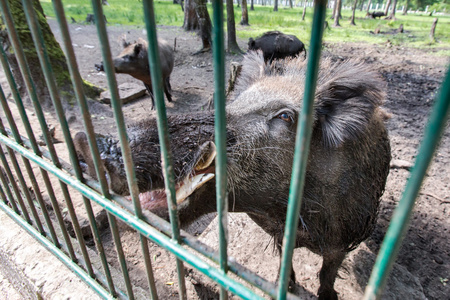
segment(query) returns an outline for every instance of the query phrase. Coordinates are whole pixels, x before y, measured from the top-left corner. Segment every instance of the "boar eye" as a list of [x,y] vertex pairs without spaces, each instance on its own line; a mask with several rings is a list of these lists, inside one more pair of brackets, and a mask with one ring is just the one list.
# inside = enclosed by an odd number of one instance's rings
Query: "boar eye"
[[278,118],[288,123],[293,123],[294,121],[293,115],[289,112],[281,112],[281,113],[277,115],[277,119]]

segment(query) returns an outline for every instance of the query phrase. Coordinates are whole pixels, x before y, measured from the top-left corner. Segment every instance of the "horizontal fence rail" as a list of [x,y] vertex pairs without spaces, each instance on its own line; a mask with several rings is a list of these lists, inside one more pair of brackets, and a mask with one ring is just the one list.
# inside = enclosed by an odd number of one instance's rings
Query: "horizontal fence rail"
[[[70,163],[60,158],[55,148],[31,72],[11,11],[9,0],[0,0],[0,7],[4,24],[40,128],[32,128],[24,103],[21,97],[4,49],[0,49],[0,59],[20,120],[14,119],[9,102],[0,86],[0,99],[5,120],[0,119],[0,208],[42,244],[104,299],[134,299],[139,297],[133,285],[121,239],[118,220],[137,232],[149,290],[145,292],[148,298],[159,299],[149,245],[149,240],[175,255],[179,299],[187,299],[185,265],[191,266],[220,285],[220,299],[227,299],[229,292],[244,299],[297,299],[288,289],[293,252],[295,245],[314,115],[313,110],[321,51],[327,1],[319,0],[314,1],[314,14],[302,109],[297,128],[295,151],[283,243],[281,265],[277,283],[272,283],[229,258],[227,253],[228,231],[228,201],[226,139],[225,59],[223,1],[213,0],[213,52],[214,74],[215,142],[217,149],[215,163],[219,245],[218,250],[204,244],[196,238],[180,229],[178,217],[173,163],[159,54],[153,0],[142,0],[142,7],[145,14],[150,70],[161,154],[161,162],[170,223],[141,207],[135,169],[117,84],[101,0],[91,0],[108,85],[111,92],[111,102],[131,201],[110,191],[85,94],[70,35],[62,0],[52,0],[62,39],[62,43],[77,103],[80,109],[97,180],[89,178],[83,175],[73,141],[47,47],[39,22],[39,12],[35,11],[32,0],[21,0],[26,19],[52,103],[52,107],[61,128]],[[448,119],[450,107],[450,70],[439,94],[412,173],[388,231],[365,293],[365,299],[379,299],[405,233],[416,197]],[[113,241],[116,258],[120,269],[120,276],[114,276],[111,266],[111,258],[106,254],[102,233],[94,212],[93,204],[105,210]],[[95,256],[87,244],[73,200],[74,193],[82,196],[83,207],[96,249]],[[71,237],[62,212],[67,212],[75,239]],[[41,131],[46,146],[39,146],[35,132]],[[64,199],[55,199],[55,189],[61,190]],[[21,121],[26,135],[18,130],[17,123]],[[47,208],[43,195],[47,195],[52,209]],[[42,177],[45,186],[39,186],[36,176]],[[27,188],[30,181],[32,189]]]

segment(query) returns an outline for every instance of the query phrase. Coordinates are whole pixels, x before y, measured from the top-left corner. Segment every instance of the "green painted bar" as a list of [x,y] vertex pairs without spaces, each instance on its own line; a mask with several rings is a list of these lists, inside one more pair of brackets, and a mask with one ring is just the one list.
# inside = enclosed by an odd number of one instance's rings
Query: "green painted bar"
[[[13,209],[15,214],[20,215],[22,215],[21,214],[14,200],[12,193],[8,184],[8,179],[4,176],[4,172],[0,172],[0,180],[4,190],[6,191],[6,194],[7,198],[4,198],[5,203],[6,201],[11,205]],[[0,145],[0,152],[2,152],[2,148]]]
[[236,281],[195,255],[178,243],[174,243],[173,239],[169,238],[163,233],[141,220],[137,218],[132,214],[116,205],[81,182],[42,158],[35,155],[30,151],[0,134],[0,143],[8,147],[42,167],[52,174],[56,176],[65,183],[76,189],[86,197],[90,199],[127,224],[149,239],[176,255],[180,259],[189,264],[213,280],[217,282],[239,297],[246,299],[264,299],[246,287]]
[[[228,271],[227,255],[228,233],[227,227],[228,221],[227,217],[228,211],[227,186],[227,168],[226,145],[226,119],[225,104],[226,100],[225,95],[225,65],[224,61],[225,53],[223,21],[224,20],[223,11],[223,1],[213,1],[213,55],[214,77],[214,98],[215,120],[215,140],[217,152],[215,163],[216,171],[216,197],[219,229],[219,265],[221,270],[225,275]],[[220,299],[228,299],[228,295],[225,289],[221,287],[220,294]]]
[[285,300],[289,282],[292,263],[292,256],[295,245],[304,183],[305,179],[305,173],[308,159],[310,141],[312,129],[313,113],[313,108],[318,71],[321,52],[323,32],[327,1],[325,0],[315,0],[313,24],[306,76],[304,98],[299,123],[298,123],[294,158],[290,189],[287,215],[283,243],[283,248],[277,299]]
[[94,130],[85,95],[83,89],[83,82],[79,72],[70,36],[68,27],[61,0],[53,0],[52,2],[62,36],[65,53],[75,93],[83,119],[84,126],[88,136],[88,141],[94,164],[96,170],[96,174],[99,182],[102,193],[107,197],[109,196],[109,191],[104,172],[103,166],[100,162],[100,156],[97,144],[95,138]]
[[[32,222],[24,203],[18,187],[14,177],[12,173],[8,163],[4,152],[2,147],[0,147],[0,160],[2,161],[3,167],[6,172],[7,177],[9,183],[13,189],[15,196],[16,199],[19,205],[21,214],[22,214],[26,221],[30,224],[32,224]],[[10,153],[11,156],[15,155],[12,153]],[[10,148],[7,152],[11,152]],[[15,198],[10,198],[13,199]]]
[[60,166],[58,157],[55,150],[53,143],[48,131],[48,127],[38,98],[35,89],[34,83],[31,77],[24,51],[15,28],[14,25],[11,13],[10,13],[8,1],[4,0],[0,0],[0,7],[8,34],[9,39],[13,47],[18,64],[21,72],[29,95],[32,101],[36,115],[39,121],[43,136],[52,160],[56,166]]
[[428,123],[414,166],[402,197],[392,217],[390,225],[382,244],[364,295],[364,300],[380,299],[388,276],[391,270],[408,227],[413,208],[427,170],[437,148],[448,119],[450,114],[450,68],[442,85]]
[[15,213],[6,205],[0,201],[0,208],[12,219],[23,228],[32,236],[39,242],[43,245],[58,258],[62,262],[77,275],[82,279],[95,291],[102,297],[105,299],[115,299],[99,284],[95,280],[86,274],[84,270],[75,263],[68,258],[66,254],[59,249],[52,243],[45,238],[36,231],[35,228],[30,225]]
[[[31,147],[37,156],[42,156],[42,152],[37,143],[29,121],[21,98],[17,89],[17,87],[7,61],[6,54],[0,46],[1,55],[0,56],[0,60],[11,90],[14,99],[23,123],[28,136],[28,142]],[[52,205],[63,235],[70,257],[74,260],[76,260],[75,254],[63,219],[59,205],[55,198],[53,188],[51,184],[47,173],[40,167],[41,174],[44,180]],[[48,159],[52,159],[50,152],[46,151]],[[21,140],[24,142],[25,140],[22,136]],[[77,230],[75,227],[75,231]]]
[[[34,194],[38,202],[40,207],[54,244],[60,247],[60,245],[46,207],[40,191],[39,185],[38,185],[29,161],[23,158],[23,163],[26,169],[33,187]],[[24,144],[18,131],[13,117],[10,110],[2,88],[0,86],[0,102],[1,100],[3,110],[7,118],[13,134],[15,141],[19,144]],[[38,225],[38,229],[43,229],[36,211],[33,204],[32,200],[30,198],[31,202],[30,207],[32,210],[35,219],[37,218],[39,221]],[[2,124],[0,123],[1,131],[5,132]],[[28,193],[28,187],[27,190]]]
[[[168,204],[170,221],[172,228],[172,238],[178,243],[180,243],[179,222],[177,212],[177,207],[172,154],[170,148],[170,141],[166,111],[164,102],[163,83],[159,58],[159,53],[156,30],[156,26],[153,2],[152,0],[143,0],[143,7],[145,14],[145,20],[147,32],[148,44],[148,54],[150,67],[150,71],[157,115],[157,124],[161,155],[161,164],[163,167],[163,172],[165,184],[165,190]],[[187,298],[186,293],[184,266],[178,258],[176,259],[179,290],[179,297],[182,300]]]
[[[68,125],[57,89],[49,57],[45,45],[41,30],[35,16],[33,5],[31,0],[22,0],[27,21],[29,25],[30,29],[47,85],[54,107],[57,113],[57,117],[61,127],[65,141],[76,177],[80,180],[83,178],[73,143],[68,126]],[[85,207],[89,220],[94,239],[101,258],[102,264],[106,275],[109,280],[109,287],[112,294],[115,294],[114,286],[106,258],[98,229],[95,221],[95,217],[90,202],[85,198],[83,198]]]
[[[96,20],[97,30],[101,43],[104,68],[106,73],[111,94],[111,103],[113,110],[119,135],[119,139],[122,151],[127,179],[131,197],[133,203],[136,216],[140,218],[142,215],[142,211],[139,199],[139,191],[137,186],[134,165],[131,156],[131,150],[129,146],[126,130],[124,118],[121,107],[121,102],[118,93],[111,53],[107,36],[106,26],[104,22],[102,7],[100,1],[92,0],[92,4]],[[146,266],[147,276],[153,299],[156,299],[156,288],[153,277],[151,262],[148,252],[148,248],[141,236],[141,247],[143,252],[144,260]]]

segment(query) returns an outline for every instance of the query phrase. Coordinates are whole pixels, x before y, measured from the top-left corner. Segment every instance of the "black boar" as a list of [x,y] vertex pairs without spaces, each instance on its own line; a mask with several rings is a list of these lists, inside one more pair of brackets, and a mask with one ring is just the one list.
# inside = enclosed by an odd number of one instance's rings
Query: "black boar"
[[282,59],[288,57],[295,57],[303,51],[306,58],[306,50],[304,45],[296,36],[292,35],[287,35],[279,31],[270,31],[265,33],[260,37],[255,40],[252,38],[249,39],[248,46],[248,51],[255,50],[262,50],[264,57],[265,62],[270,62],[275,59]]
[[375,11],[371,13],[367,13],[367,15],[369,18],[376,19],[377,17],[380,18],[383,16],[385,16],[384,12],[379,11]]
[[[315,97],[313,129],[297,237],[296,247],[305,247],[324,257],[320,275],[319,299],[337,299],[334,284],[337,272],[347,252],[354,249],[371,234],[375,224],[379,205],[389,171],[390,147],[388,135],[384,125],[384,114],[380,106],[384,98],[383,84],[376,74],[354,60],[335,65],[326,59],[321,65]],[[238,80],[233,99],[227,105],[227,143],[229,206],[231,212],[245,212],[274,239],[277,248],[281,250],[291,175],[297,124],[302,105],[306,62],[300,58],[278,61],[277,66],[265,64],[260,52],[244,57],[242,73]],[[214,116],[212,112],[201,114],[168,116],[175,175],[178,183],[177,198],[179,219],[183,226],[216,209],[214,169]],[[129,128],[129,138],[143,207],[167,219],[168,211],[164,192],[156,190],[164,187],[156,122],[152,119],[140,122]],[[110,181],[110,187],[114,192],[124,195],[129,194],[119,145],[111,139],[101,139],[97,141],[102,147],[102,160]],[[78,133],[75,138],[76,148],[87,164],[92,164],[85,133]],[[189,185],[189,181],[198,183],[197,189]],[[296,279],[292,270],[291,281]]]
[[[155,105],[153,95],[152,81],[150,75],[150,69],[148,59],[148,43],[140,37],[137,42],[131,44],[123,41],[124,50],[113,60],[114,67],[116,73],[123,73],[128,74],[143,82],[152,99],[152,110]],[[169,102],[172,101],[170,77],[174,64],[174,57],[173,50],[168,43],[168,42],[162,39],[158,39],[159,56],[160,60],[163,82],[164,92]],[[104,71],[103,63],[99,64],[94,65],[98,71]]]

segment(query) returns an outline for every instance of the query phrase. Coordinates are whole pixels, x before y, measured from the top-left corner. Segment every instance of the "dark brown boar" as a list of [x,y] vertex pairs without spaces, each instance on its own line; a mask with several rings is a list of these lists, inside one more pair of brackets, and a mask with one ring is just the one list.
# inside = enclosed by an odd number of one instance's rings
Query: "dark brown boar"
[[250,51],[261,50],[263,53],[265,62],[270,62],[275,59],[282,59],[288,57],[295,57],[303,51],[306,58],[306,50],[304,45],[296,36],[292,35],[288,35],[283,33],[279,31],[271,31],[264,33],[261,37],[254,39],[250,37],[248,44],[248,50]]
[[[324,257],[320,275],[319,299],[338,299],[334,284],[338,269],[347,253],[356,247],[370,235],[375,225],[380,198],[383,193],[389,169],[390,149],[388,135],[384,125],[384,115],[380,107],[384,98],[383,84],[376,74],[355,60],[333,65],[329,59],[321,63],[314,105],[314,121],[296,243],[296,247],[305,247]],[[228,185],[229,205],[231,212],[245,212],[268,233],[273,236],[277,248],[281,251],[291,175],[297,125],[301,109],[304,90],[306,62],[299,58],[278,62],[276,66],[265,64],[262,54],[249,54],[244,58],[242,73],[238,80],[233,99],[227,105],[227,131]],[[182,226],[216,209],[214,169],[214,116],[211,111],[202,114],[174,115],[168,117],[176,180],[180,184],[177,193],[178,213]],[[167,219],[168,215],[167,203],[163,192],[156,190],[164,187],[160,159],[160,153],[156,121],[152,119],[135,124],[128,129],[134,164],[143,207]],[[112,140],[99,139],[98,144],[107,143],[102,154],[103,163],[110,181],[110,188],[117,193],[124,195],[129,194],[122,162],[120,147]],[[75,139],[76,147],[87,164],[92,164],[84,133],[78,133]],[[200,182],[197,189],[189,185],[188,180]],[[192,194],[185,194],[182,190],[188,186]],[[291,279],[296,280],[292,270]]]
[[[148,59],[148,43],[140,37],[137,42],[131,44],[123,41],[124,50],[113,60],[114,67],[116,73],[123,73],[128,74],[143,82],[152,99],[152,110],[155,105],[153,95],[153,90]],[[162,39],[158,39],[159,57],[161,67],[164,91],[168,101],[171,102],[172,100],[170,80],[170,76],[174,65],[174,57],[173,50],[168,43],[168,42]],[[98,71],[104,71],[103,67],[103,63],[99,64],[94,65]]]

